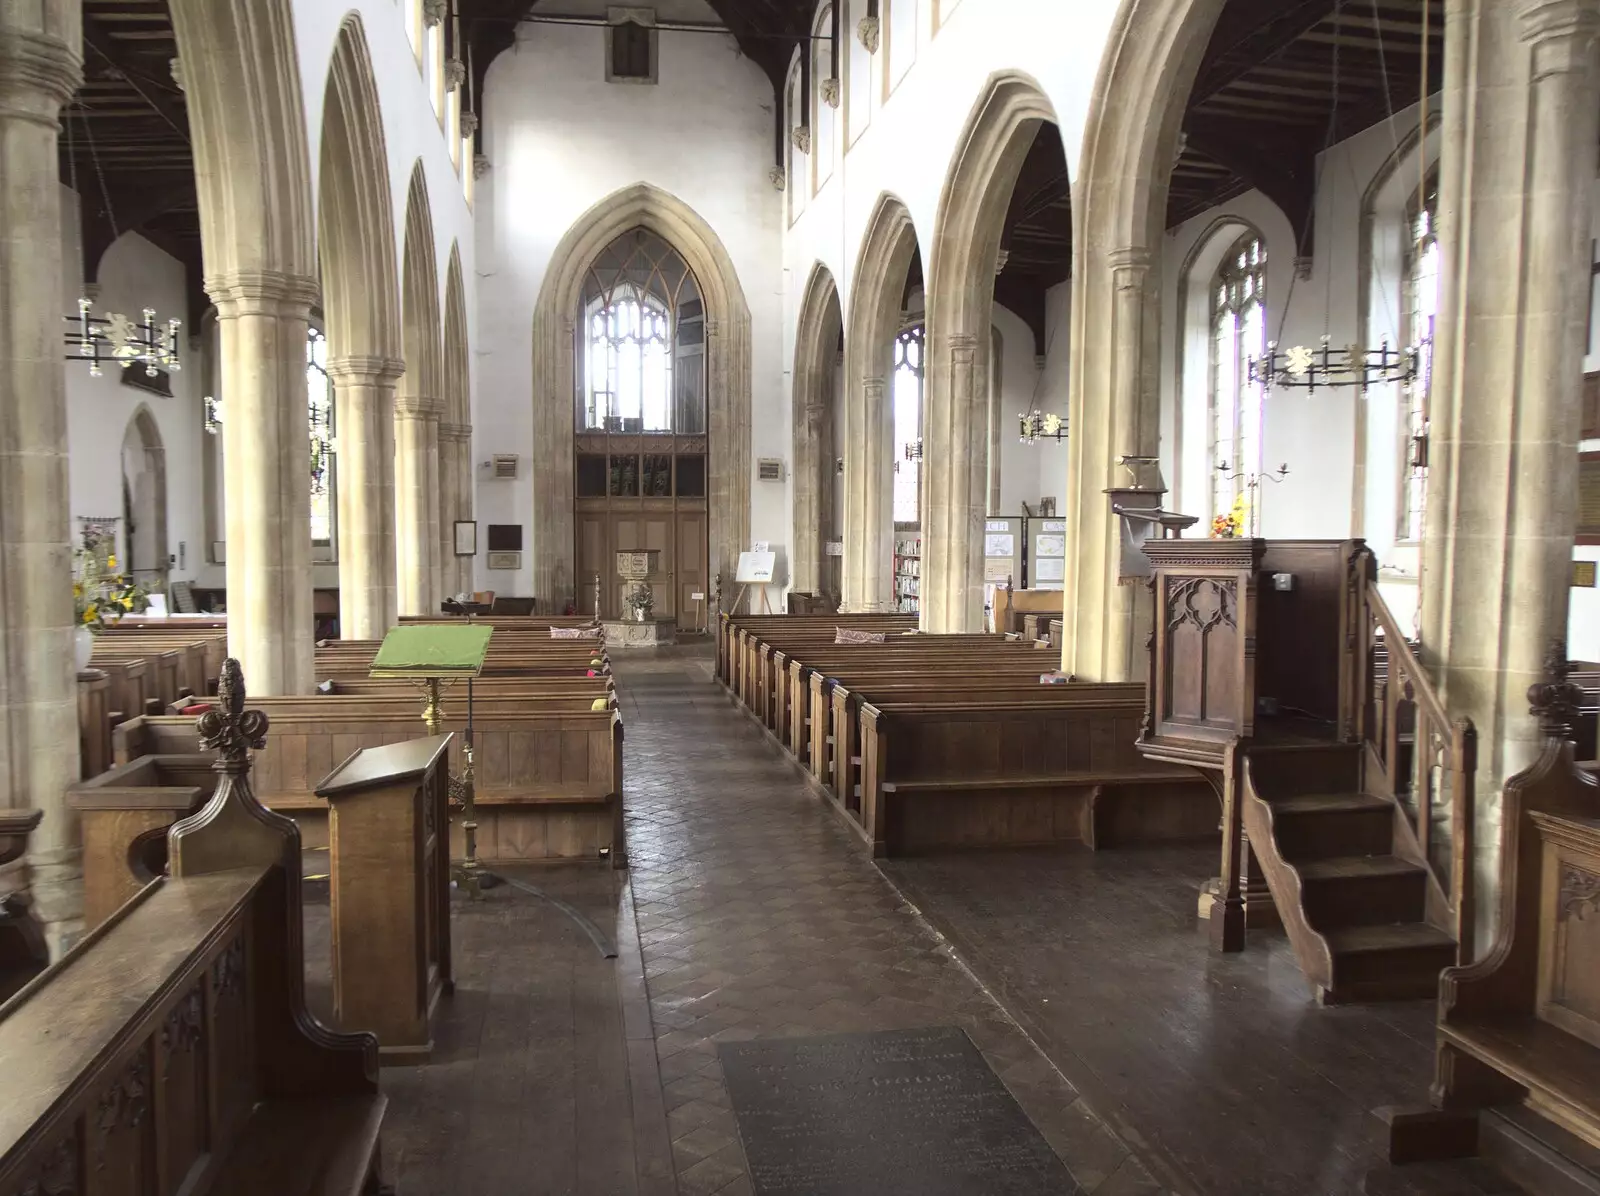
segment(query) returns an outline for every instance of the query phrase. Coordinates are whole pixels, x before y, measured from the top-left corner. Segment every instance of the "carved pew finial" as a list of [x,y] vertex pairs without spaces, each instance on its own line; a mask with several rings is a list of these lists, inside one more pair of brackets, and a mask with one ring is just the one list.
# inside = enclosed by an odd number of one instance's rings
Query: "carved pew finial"
[[264,749],[269,722],[266,714],[259,710],[244,710],[246,690],[238,659],[230,657],[223,662],[219,679],[217,704],[200,715],[196,722],[203,749],[217,751],[216,771],[241,778],[249,772],[249,751]]
[[1531,686],[1527,693],[1531,714],[1538,719],[1541,730],[1549,737],[1565,740],[1572,737],[1574,723],[1583,697],[1581,688],[1568,680],[1570,671],[1565,642],[1553,639],[1546,656],[1544,668],[1546,679]]

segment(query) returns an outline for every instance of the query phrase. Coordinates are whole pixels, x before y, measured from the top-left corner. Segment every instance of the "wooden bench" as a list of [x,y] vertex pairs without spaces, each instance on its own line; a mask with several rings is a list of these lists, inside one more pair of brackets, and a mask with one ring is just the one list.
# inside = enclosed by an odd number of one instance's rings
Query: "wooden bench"
[[1144,707],[1143,686],[1044,686],[1030,701],[861,705],[861,787],[859,829],[875,855],[909,854],[939,849],[1028,845],[1076,841],[1094,847],[1142,842],[1213,839],[1217,833],[1217,803],[1211,787],[1189,768],[1147,763],[1133,745]]
[[[622,724],[614,708],[593,712],[587,699],[512,695],[474,700],[475,778],[479,855],[485,862],[609,858],[614,867],[626,867],[623,815]],[[270,716],[275,730],[257,760],[256,785],[264,805],[294,816],[310,846],[326,845],[326,806],[313,795],[316,783],[356,749],[424,737],[426,732],[414,694],[261,698],[254,703]],[[151,716],[125,723],[113,731],[114,757],[120,761],[144,754],[194,751],[193,717]],[[465,694],[447,697],[441,729],[463,733],[467,730]],[[459,825],[452,825],[452,853],[459,859],[464,852]]]
[[67,789],[67,803],[79,813],[82,832],[85,928],[91,930],[105,921],[147,883],[164,872],[166,864],[166,834],[169,826],[199,809],[213,795],[217,781],[210,753],[146,755],[117,766]]
[[[1534,686],[1529,695],[1547,737],[1537,763],[1504,784],[1502,807],[1498,940],[1487,954],[1469,966],[1447,969],[1440,978],[1434,1101],[1441,1113],[1392,1116],[1390,1150],[1396,1162],[1476,1153],[1482,1145],[1529,1191],[1555,1191],[1554,1177],[1538,1169],[1565,1155],[1562,1192],[1600,1190],[1600,973],[1600,782],[1575,764],[1571,725],[1583,702],[1582,690],[1559,675],[1549,684]],[[1530,1136],[1542,1151],[1518,1149]],[[1590,1186],[1572,1182],[1580,1170]]]
[[0,1059],[5,1060],[5,1099],[0,1102],[0,1193],[34,1196],[92,1193],[115,1196],[353,1196],[380,1192],[380,1133],[387,1103],[377,1084],[377,1042],[369,1033],[340,1034],[318,1024],[305,1005],[300,898],[300,847],[293,824],[262,809],[249,794],[243,745],[236,744],[238,766],[201,814],[172,829],[172,876],[154,881],[0,1009]]

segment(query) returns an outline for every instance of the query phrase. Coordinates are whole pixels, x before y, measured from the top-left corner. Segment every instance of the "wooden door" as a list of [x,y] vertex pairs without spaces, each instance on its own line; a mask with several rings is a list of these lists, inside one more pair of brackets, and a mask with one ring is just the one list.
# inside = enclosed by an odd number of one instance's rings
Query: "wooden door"
[[[694,618],[697,610],[703,614],[708,608],[709,595],[707,520],[705,511],[681,512],[677,515],[676,594],[678,609],[686,613],[679,624],[686,627]],[[691,595],[703,593],[706,597],[697,602]]]
[[607,597],[615,592],[614,559],[609,550],[610,534],[610,518],[606,513],[577,511],[575,515],[577,548],[576,609],[579,614],[590,615],[593,611],[595,573],[601,575],[602,618],[616,617],[616,610],[611,607]]

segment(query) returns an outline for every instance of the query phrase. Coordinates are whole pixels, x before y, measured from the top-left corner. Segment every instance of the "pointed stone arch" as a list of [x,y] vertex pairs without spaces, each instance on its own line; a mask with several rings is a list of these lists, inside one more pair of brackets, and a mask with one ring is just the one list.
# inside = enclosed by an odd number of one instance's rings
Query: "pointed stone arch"
[[1021,168],[1040,129],[1055,124],[1055,112],[1037,82],[1020,72],[1006,71],[992,75],[970,114],[940,196],[927,291],[927,375],[924,456],[927,471],[921,593],[922,627],[934,632],[975,632],[984,625],[983,524],[988,511],[989,369],[995,273],[1008,210]]
[[433,222],[423,164],[419,158],[413,166],[407,196],[401,272],[402,336],[405,364],[395,403],[396,550],[399,612],[403,615],[423,615],[436,611],[442,585],[440,529],[440,473],[439,428],[444,403],[441,363],[441,326]]
[[694,273],[706,305],[706,375],[709,430],[708,507],[711,572],[731,588],[739,552],[748,546],[751,475],[750,391],[752,383],[750,311],[732,259],[718,236],[702,217],[676,196],[644,182],[609,195],[580,216],[557,245],[540,290],[533,317],[533,587],[541,610],[560,610],[576,598],[574,573],[573,456],[575,372],[574,349],[575,319],[585,271],[607,245],[634,227],[655,233],[679,252]]
[[892,607],[892,405],[888,399],[894,340],[898,333],[908,270],[919,253],[918,239],[908,208],[897,196],[881,194],[867,223],[853,271],[846,332],[845,409],[846,413],[844,607],[852,611],[884,611]]
[[310,308],[317,298],[314,210],[308,142],[291,0],[170,0],[194,155],[206,290],[217,305],[221,354],[220,389],[229,410],[223,431],[226,460],[226,567],[230,653],[239,659],[254,694],[308,693],[314,683],[310,497],[303,471],[284,469],[282,462],[304,459],[307,432],[304,345]]
[[[164,443],[158,424],[148,404],[141,402],[129,419],[123,442],[122,469],[125,515],[125,569],[150,590],[164,592],[168,557],[168,500],[167,467]],[[130,450],[138,455],[138,468],[130,477],[128,457]]]
[[465,290],[458,242],[452,244],[446,273],[442,372],[444,408],[440,425],[440,540],[445,592],[453,594],[474,589],[473,556],[455,556],[454,523],[473,519],[473,477],[471,453],[470,366]]
[[842,317],[838,290],[831,272],[821,263],[815,263],[802,298],[797,328],[792,394],[794,483],[791,587],[798,592],[818,594],[827,591],[823,542],[834,525],[834,433]]
[[1074,194],[1074,259],[1070,334],[1068,471],[1065,514],[1069,542],[1064,595],[1063,667],[1088,680],[1122,680],[1141,675],[1143,646],[1134,628],[1135,587],[1119,585],[1121,530],[1103,491],[1126,476],[1116,463],[1121,455],[1155,455],[1159,448],[1160,262],[1168,188],[1187,100],[1225,0],[1124,0],[1107,40],[1087,119]]
[[353,639],[381,638],[396,618],[396,552],[394,519],[394,392],[402,371],[399,297],[388,161],[376,83],[361,17],[351,12],[340,27],[326,83],[318,180],[318,226],[324,325],[328,338],[329,370],[335,389],[338,444],[335,479],[341,635]]

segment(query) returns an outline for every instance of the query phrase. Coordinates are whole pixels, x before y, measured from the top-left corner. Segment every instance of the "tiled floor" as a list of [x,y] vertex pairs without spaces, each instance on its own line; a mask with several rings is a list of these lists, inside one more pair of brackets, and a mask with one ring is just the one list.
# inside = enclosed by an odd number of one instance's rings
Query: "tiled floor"
[[957,1024],[966,1030],[1072,1172],[1081,1191],[1111,1196],[1164,1190],[951,953],[944,941],[900,898],[855,841],[709,679],[709,659],[702,654],[674,653],[643,662],[630,657],[617,666],[624,711],[632,882],[679,1188],[686,1195],[750,1192],[736,1126],[715,1054],[719,1041]]

